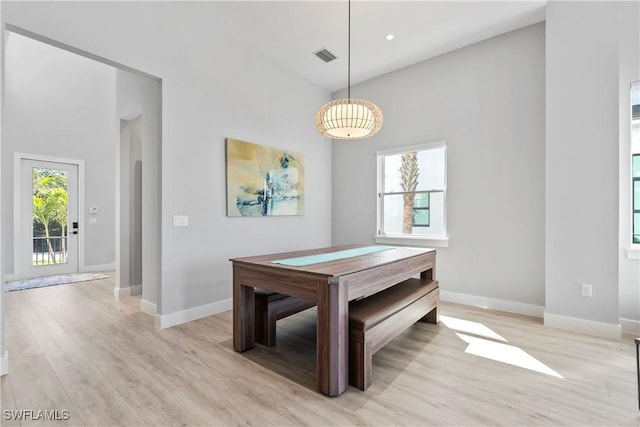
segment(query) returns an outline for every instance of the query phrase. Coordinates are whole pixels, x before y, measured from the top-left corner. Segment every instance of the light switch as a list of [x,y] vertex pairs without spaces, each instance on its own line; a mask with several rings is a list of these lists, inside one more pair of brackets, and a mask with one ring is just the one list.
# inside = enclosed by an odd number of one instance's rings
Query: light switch
[[173,226],[180,227],[185,227],[189,225],[189,217],[185,215],[174,215],[173,218]]
[[89,212],[91,214],[98,214],[99,212],[99,208],[97,207],[90,207]]

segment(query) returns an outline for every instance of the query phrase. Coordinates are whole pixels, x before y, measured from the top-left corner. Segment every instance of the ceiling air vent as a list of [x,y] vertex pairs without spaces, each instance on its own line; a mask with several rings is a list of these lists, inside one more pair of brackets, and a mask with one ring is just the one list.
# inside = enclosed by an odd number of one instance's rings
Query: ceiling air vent
[[330,52],[325,48],[323,48],[313,53],[315,55],[322,60],[327,63],[337,58],[336,57],[336,56]]

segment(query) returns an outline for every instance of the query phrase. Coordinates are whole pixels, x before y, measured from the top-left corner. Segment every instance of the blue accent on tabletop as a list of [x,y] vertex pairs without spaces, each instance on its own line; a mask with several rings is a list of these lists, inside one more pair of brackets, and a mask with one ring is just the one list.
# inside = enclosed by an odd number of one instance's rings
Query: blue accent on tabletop
[[388,246],[369,246],[367,247],[363,247],[326,253],[305,256],[269,261],[272,263],[297,267],[320,263],[355,257],[379,252],[394,249],[394,247]]

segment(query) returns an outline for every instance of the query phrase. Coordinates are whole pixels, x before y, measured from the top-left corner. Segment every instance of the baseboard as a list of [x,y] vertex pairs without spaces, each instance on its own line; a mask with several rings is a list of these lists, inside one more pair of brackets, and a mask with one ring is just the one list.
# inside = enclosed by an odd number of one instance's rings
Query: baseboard
[[544,312],[544,325],[547,326],[571,331],[578,332],[605,338],[621,340],[622,329],[620,325],[616,325],[571,317],[553,314]]
[[5,284],[7,282],[19,280],[17,275],[15,274],[5,274],[4,276],[4,280]]
[[483,308],[496,310],[542,318],[544,314],[544,307],[542,306],[504,300],[473,295],[447,291],[440,289],[440,300],[445,301]]
[[626,333],[634,335],[640,337],[640,321],[636,320],[626,319],[621,318],[619,320],[622,331],[622,333]]
[[153,316],[157,316],[157,305],[141,298],[140,303],[140,308],[143,313]]
[[0,376],[3,376],[8,374],[8,353],[6,350],[3,355],[0,358]]
[[232,309],[232,298],[200,306],[181,311],[159,316],[160,322],[160,329],[163,329],[182,324],[205,317],[227,311]]
[[88,272],[98,272],[115,270],[116,269],[115,265],[115,261],[111,263],[98,265],[86,265],[79,268],[79,272],[85,273]]
[[160,329],[160,317],[157,313],[157,305],[148,301],[141,299],[140,304],[140,308],[142,312],[149,315],[153,317],[154,321],[154,326],[156,329]]
[[131,285],[130,288],[131,291],[130,292],[131,296],[137,296],[142,294],[142,285],[140,284],[138,285]]
[[123,287],[125,288],[118,287],[114,287],[114,297],[118,299],[125,297],[131,296],[132,291],[130,287]]

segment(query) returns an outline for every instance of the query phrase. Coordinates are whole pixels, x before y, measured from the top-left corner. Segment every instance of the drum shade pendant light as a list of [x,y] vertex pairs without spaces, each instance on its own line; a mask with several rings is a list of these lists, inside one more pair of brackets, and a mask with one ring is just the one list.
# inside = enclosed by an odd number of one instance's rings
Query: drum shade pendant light
[[319,132],[326,137],[333,139],[361,139],[373,136],[379,131],[382,126],[383,120],[382,112],[379,107],[370,101],[359,99],[352,99],[350,92],[350,62],[351,40],[351,0],[348,1],[348,94],[347,98],[337,99],[331,101],[323,105],[316,114],[316,126]]

